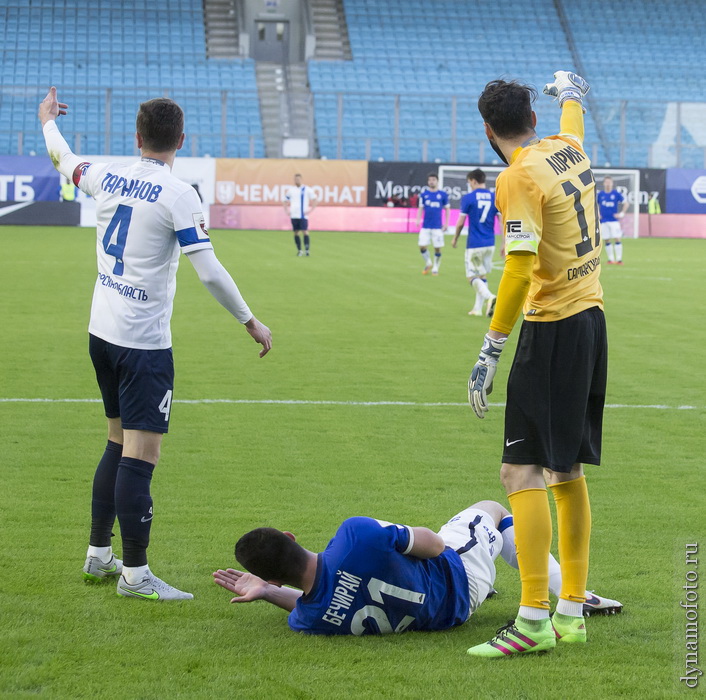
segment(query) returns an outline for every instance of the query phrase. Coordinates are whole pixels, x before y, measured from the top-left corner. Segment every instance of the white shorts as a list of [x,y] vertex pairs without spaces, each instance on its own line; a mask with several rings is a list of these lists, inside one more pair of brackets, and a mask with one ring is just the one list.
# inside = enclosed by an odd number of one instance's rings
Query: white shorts
[[444,234],[442,229],[434,229],[422,228],[419,233],[418,244],[421,247],[425,247],[432,244],[434,248],[440,248],[444,246]]
[[616,239],[622,239],[623,233],[620,223],[616,220],[611,222],[601,222],[600,226],[601,230],[601,238],[605,240]]
[[492,270],[492,262],[495,246],[487,246],[489,247],[467,248],[465,252],[465,259],[466,275],[468,278],[477,277],[482,278],[488,275]]
[[449,547],[457,551],[469,548],[459,553],[467,575],[470,598],[469,618],[485,600],[492,589],[496,575],[494,561],[502,549],[502,535],[496,528],[491,516],[484,511],[474,508],[467,508],[446,523],[438,533]]

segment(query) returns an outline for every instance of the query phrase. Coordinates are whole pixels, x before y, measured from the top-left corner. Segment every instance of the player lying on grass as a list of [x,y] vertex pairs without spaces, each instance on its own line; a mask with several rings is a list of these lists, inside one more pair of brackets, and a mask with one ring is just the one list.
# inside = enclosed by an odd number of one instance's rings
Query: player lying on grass
[[[437,534],[424,527],[411,527],[366,517],[353,517],[344,521],[324,551],[317,554],[300,546],[291,533],[269,528],[259,528],[242,535],[235,547],[236,560],[251,573],[230,569],[213,572],[216,583],[237,595],[230,602],[240,603],[264,600],[289,611],[289,625],[293,630],[314,634],[343,635],[379,634],[417,630],[442,630],[464,623],[492,592],[496,574],[494,561],[499,554],[510,565],[517,568],[512,515],[495,501],[481,501],[464,510],[446,523]],[[621,612],[622,603],[586,592],[585,614]],[[550,588],[555,595],[562,589],[559,563],[550,555]]]

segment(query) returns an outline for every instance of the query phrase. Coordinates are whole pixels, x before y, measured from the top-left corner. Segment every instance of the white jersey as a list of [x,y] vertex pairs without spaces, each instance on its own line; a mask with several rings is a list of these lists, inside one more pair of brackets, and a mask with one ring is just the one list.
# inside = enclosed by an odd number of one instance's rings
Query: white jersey
[[305,218],[310,209],[310,199],[315,196],[312,189],[304,184],[300,186],[291,186],[286,195],[284,201],[289,202],[290,206],[290,218],[295,219]]
[[82,163],[78,184],[81,190],[96,199],[98,275],[95,286],[88,332],[112,344],[137,349],[165,349],[171,347],[170,322],[176,288],[176,276],[180,250],[185,253],[213,248],[204,223],[199,197],[192,187],[173,176],[168,165],[153,159],[146,158],[129,165],[110,163]]

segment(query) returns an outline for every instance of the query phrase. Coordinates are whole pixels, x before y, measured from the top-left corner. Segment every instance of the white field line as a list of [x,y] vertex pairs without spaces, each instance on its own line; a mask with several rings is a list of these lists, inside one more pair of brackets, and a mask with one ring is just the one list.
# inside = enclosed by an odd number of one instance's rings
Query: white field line
[[[292,399],[288,400],[266,399],[205,399],[175,399],[173,403],[190,404],[252,404],[279,405],[324,405],[347,406],[364,406],[368,407],[383,406],[441,407],[453,407],[468,406],[466,402],[457,403],[449,402],[380,401],[345,401],[323,400],[300,400]],[[88,398],[0,398],[0,403],[101,403],[101,399]],[[616,409],[687,410],[704,410],[706,406],[681,405],[675,406],[656,404],[606,404],[605,408]],[[504,407],[505,403],[490,403],[489,405],[495,407]]]

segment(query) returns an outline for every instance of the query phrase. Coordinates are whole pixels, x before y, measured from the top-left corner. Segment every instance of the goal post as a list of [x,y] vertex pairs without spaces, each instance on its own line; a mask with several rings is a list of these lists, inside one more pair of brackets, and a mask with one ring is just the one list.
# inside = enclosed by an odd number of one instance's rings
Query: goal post
[[[640,171],[635,169],[592,168],[596,182],[596,192],[601,191],[603,179],[608,176],[613,179],[614,186],[625,198],[629,205],[621,224],[625,236],[639,237]],[[486,187],[494,192],[497,177],[506,167],[471,164],[469,165],[441,165],[438,170],[439,176],[439,186],[449,193],[451,206],[459,208],[461,196],[469,191],[466,180],[467,173],[479,167],[486,173]]]
[[593,168],[597,192],[602,190],[604,177],[612,177],[614,188],[622,194],[629,205],[624,218],[620,221],[624,236],[639,237],[640,182],[640,171],[636,169]]

